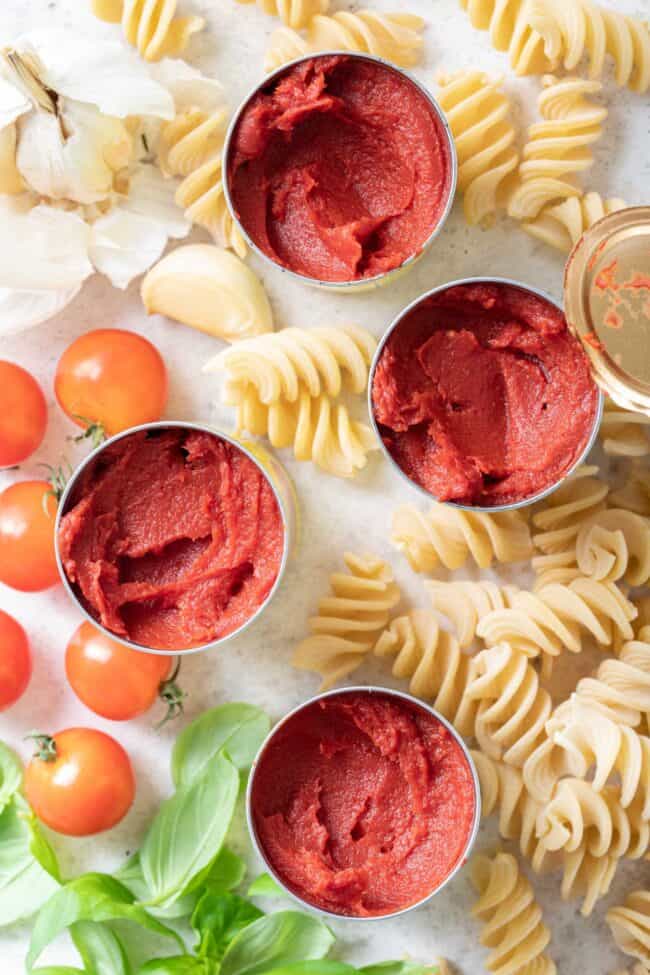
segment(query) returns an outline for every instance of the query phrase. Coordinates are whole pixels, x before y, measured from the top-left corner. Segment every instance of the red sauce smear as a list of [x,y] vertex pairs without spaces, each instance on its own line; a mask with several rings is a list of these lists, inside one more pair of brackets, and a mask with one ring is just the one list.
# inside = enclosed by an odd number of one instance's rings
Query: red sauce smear
[[267,597],[277,577],[283,553],[284,531],[280,509],[268,480],[253,461],[229,442],[203,432],[171,428],[152,434],[137,432],[110,445],[81,473],[70,508],[60,522],[59,545],[65,572],[83,604],[94,618],[115,634],[152,649],[179,650],[201,645],[233,632],[250,618]]
[[274,870],[289,889],[312,905],[337,914],[362,917],[387,915],[416,903],[438,888],[464,856],[473,825],[476,801],[470,766],[461,748],[449,731],[429,712],[409,702],[378,693],[354,691],[326,698],[307,706],[282,725],[265,750],[255,772],[251,799],[254,825],[263,851]]
[[579,342],[569,333],[564,315],[553,304],[521,288],[501,283],[476,283],[448,288],[421,302],[393,331],[385,345],[374,375],[372,394],[375,415],[384,442],[391,455],[408,476],[440,500],[488,506],[525,499],[554,484],[575,463],[586,446],[594,424],[598,399],[597,389],[589,373],[588,360]]
[[451,156],[444,128],[425,96],[411,81],[385,65],[343,55],[316,57],[291,68],[253,97],[243,113],[233,137],[228,176],[234,206],[245,229],[264,254],[301,275],[327,281],[347,281],[374,276],[397,267],[420,251],[440,220],[451,191]]

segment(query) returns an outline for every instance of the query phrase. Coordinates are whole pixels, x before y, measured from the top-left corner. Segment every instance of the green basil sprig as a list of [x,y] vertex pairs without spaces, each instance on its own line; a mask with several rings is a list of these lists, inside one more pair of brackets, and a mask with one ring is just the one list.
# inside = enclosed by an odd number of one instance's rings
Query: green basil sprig
[[194,949],[199,957],[208,958],[218,961],[222,959],[229,945],[242,930],[265,915],[253,903],[238,895],[208,890],[199,901],[191,919],[191,925],[199,939]]
[[183,730],[176,740],[173,750],[171,766],[173,781],[177,788],[184,786],[194,781],[208,762],[217,754],[225,753],[239,770],[244,772],[249,769],[260,746],[270,729],[269,717],[258,708],[244,703],[229,703],[205,712]]
[[220,975],[255,975],[283,964],[322,958],[328,953],[335,940],[329,928],[319,918],[297,911],[284,911],[264,916],[247,927],[231,942],[222,959]]
[[8,925],[28,918],[38,910],[59,887],[56,860],[52,851],[42,834],[26,802],[16,793],[0,814],[0,925]]

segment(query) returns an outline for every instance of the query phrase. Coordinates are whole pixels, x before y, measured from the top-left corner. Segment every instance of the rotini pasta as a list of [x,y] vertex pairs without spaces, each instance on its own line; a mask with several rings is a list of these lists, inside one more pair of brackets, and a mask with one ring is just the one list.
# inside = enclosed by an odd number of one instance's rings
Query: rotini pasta
[[561,885],[561,895],[564,902],[582,896],[581,914],[585,917],[589,917],[598,901],[608,893],[619,862],[617,858],[608,856],[594,857],[583,845],[573,852],[565,853],[563,857],[563,873]]
[[340,11],[331,16],[318,14],[310,20],[306,36],[302,36],[290,28],[283,28],[273,33],[265,61],[266,70],[272,70],[297,57],[321,51],[336,50],[367,53],[383,58],[403,67],[413,67],[420,59],[423,47],[422,31],[425,25],[424,19],[410,13],[380,13],[369,10],[360,10],[356,12]]
[[448,618],[454,627],[461,649],[467,649],[475,639],[478,622],[490,612],[510,606],[514,595],[518,590],[516,586],[511,585],[501,586],[489,580],[472,581],[468,580],[455,580],[447,582],[435,580],[430,580],[424,583],[433,607],[438,613]]
[[524,15],[531,29],[543,35],[548,57],[561,59],[567,72],[574,70],[586,54],[589,64],[589,76],[593,79],[602,77],[607,54],[613,59],[615,67],[615,82],[622,87],[626,86],[637,93],[645,93],[650,87],[650,34],[646,23],[639,19],[598,6],[588,0],[532,0],[525,7]]
[[504,187],[508,176],[518,167],[519,155],[515,147],[515,130],[510,119],[511,105],[501,86],[502,78],[492,79],[482,72],[469,70],[439,77],[438,101],[447,117],[458,155],[458,188],[464,195],[464,213],[468,224],[485,224],[492,219],[500,206],[505,204]]
[[645,517],[650,517],[650,470],[638,468],[632,471],[623,486],[611,493],[610,498],[613,505],[632,511]]
[[646,966],[650,966],[650,891],[640,890],[629,894],[624,905],[612,908],[607,912],[606,920],[616,944],[625,954],[637,959]]
[[157,61],[164,57],[177,57],[184,51],[191,36],[204,28],[205,21],[202,17],[194,16],[176,17],[177,0],[92,0],[92,9],[95,16],[102,20],[114,23],[121,23],[126,40],[135,47],[143,58],[148,61]]
[[479,704],[475,720],[475,737],[483,752],[490,757],[521,768],[527,759],[545,738],[545,726],[552,710],[551,698],[547,691],[540,686],[539,677],[526,655],[503,643],[483,651],[474,658],[466,694],[468,699]]
[[464,511],[439,503],[434,503],[425,514],[409,504],[401,507],[394,513],[391,540],[404,553],[415,572],[431,572],[441,564],[448,569],[460,568],[470,557],[480,568],[488,568],[494,560],[506,563],[522,561],[530,556],[532,549],[529,526],[518,511],[490,513]]
[[392,571],[386,562],[372,555],[359,556],[347,552],[344,557],[347,572],[335,572],[329,577],[332,594],[320,600],[317,614],[308,621],[312,635],[301,642],[294,652],[293,665],[299,669],[313,671],[321,676],[323,689],[329,688],[359,667],[389,622],[391,612],[401,599],[400,589],[394,581]]
[[264,13],[279,17],[284,24],[294,29],[299,29],[307,26],[311,19],[318,14],[325,14],[329,7],[329,0],[238,0],[241,4],[257,3]]
[[543,807],[530,796],[525,787],[521,771],[517,768],[492,758],[481,751],[472,750],[471,754],[477,770],[481,790],[482,804],[482,815],[486,817],[497,811],[499,816],[499,834],[503,839],[517,841],[522,855],[531,862],[536,872],[541,869],[548,853],[536,836],[537,819]]
[[521,226],[528,234],[565,253],[569,253],[587,229],[605,216],[626,207],[626,203],[622,198],[614,197],[603,200],[599,193],[592,191],[577,197],[571,197],[558,204],[551,204],[544,207],[534,219],[522,222]]
[[521,872],[514,857],[504,853],[497,853],[493,859],[480,855],[473,859],[470,868],[472,882],[480,896],[471,913],[484,922],[480,942],[491,950],[485,967],[495,975],[512,975],[516,973],[533,972],[537,975],[555,975],[557,969],[554,963],[544,952],[550,941],[550,931],[543,922],[541,909],[535,900],[531,885]]
[[503,642],[531,657],[541,656],[545,674],[553,659],[565,650],[575,654],[581,652],[583,635],[587,633],[602,646],[611,647],[616,639],[629,640],[634,636],[631,623],[638,611],[614,583],[578,577],[568,584],[552,583],[533,593],[522,591],[513,596],[511,607],[488,614],[477,626],[477,633],[491,646]]
[[600,83],[571,77],[559,80],[552,76],[545,76],[544,89],[538,98],[538,108],[543,121],[530,126],[518,173],[518,183],[508,199],[508,214],[518,220],[533,220],[548,205],[574,197],[580,197],[582,191],[570,180],[574,175],[584,171],[593,165],[593,157],[589,147],[602,136],[602,124],[607,116],[607,109],[590,101],[588,96],[598,93],[602,87]]
[[650,455],[650,437],[647,432],[650,425],[650,416],[622,408],[607,398],[604,410],[599,435],[604,450],[608,455],[635,458]]
[[508,52],[511,65],[517,75],[534,74],[543,74],[556,68],[556,62],[549,59],[544,49],[544,40],[540,34],[531,27],[525,15],[526,0],[511,0],[507,4],[497,0],[460,0],[461,7],[467,10],[473,27],[479,30],[489,31],[490,40],[495,49]]
[[467,737],[473,735],[477,704],[465,695],[471,676],[472,659],[462,653],[454,636],[440,628],[434,613],[424,610],[415,610],[406,615],[394,619],[378,639],[374,649],[375,654],[382,657],[394,657],[393,676],[410,680],[409,687],[411,693],[427,701],[456,727],[460,734]]

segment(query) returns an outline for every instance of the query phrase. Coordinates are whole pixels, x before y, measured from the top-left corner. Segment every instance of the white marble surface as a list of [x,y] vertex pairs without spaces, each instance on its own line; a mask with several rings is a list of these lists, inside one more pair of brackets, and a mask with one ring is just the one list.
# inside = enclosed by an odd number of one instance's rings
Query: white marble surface
[[[414,497],[378,456],[354,483],[340,483],[282,456],[296,483],[304,518],[301,549],[275,602],[259,622],[221,651],[190,657],[183,664],[183,684],[189,693],[188,718],[213,705],[233,699],[249,699],[277,717],[316,690],[316,679],[290,669],[291,649],[305,631],[305,621],[345,549],[372,550],[392,559],[402,586],[416,602],[424,601],[420,583],[391,549],[388,540],[390,516],[395,503]],[[0,606],[16,615],[29,630],[35,657],[35,674],[27,693],[14,709],[0,716],[0,736],[27,758],[29,749],[22,736],[35,727],[52,732],[77,723],[97,726],[115,735],[127,747],[135,766],[139,786],[135,805],[123,823],[109,834],[87,840],[53,839],[66,875],[91,868],[111,871],[136,847],[154,810],[170,789],[168,759],[175,728],[154,733],[151,715],[129,724],[113,725],[87,712],[64,683],[63,647],[80,618],[60,587],[41,595],[18,594],[0,585]],[[409,275],[387,289],[368,296],[335,297],[296,285],[256,260],[252,261],[269,291],[278,325],[317,325],[356,320],[380,336],[397,311],[425,289],[452,278],[476,274],[508,275],[560,295],[562,260],[505,221],[489,232],[467,228],[457,207],[433,250]],[[160,318],[145,319],[135,284],[124,294],[95,277],[63,314],[44,326],[0,342],[0,356],[20,362],[32,370],[43,385],[51,411],[46,441],[21,474],[37,475],[39,462],[56,463],[70,448],[65,438],[72,430],[53,400],[52,379],[56,361],[69,342],[89,327],[127,327],[146,334],[161,349],[170,370],[171,390],[167,416],[182,419],[229,419],[211,407],[215,388],[200,373],[201,364],[220,347],[215,340]],[[397,920],[369,926],[353,922],[336,923],[338,957],[357,964],[408,954],[424,962],[446,954],[464,975],[479,975],[486,953],[478,944],[478,927],[468,915],[473,894],[463,872],[426,908]],[[188,57],[221,79],[234,106],[262,75],[262,53],[275,22],[253,6],[240,6],[232,0],[190,0],[208,17],[209,29],[194,40]],[[535,883],[553,934],[552,954],[562,975],[606,975],[618,959],[604,925],[604,909],[633,886],[648,880],[649,866],[620,869],[611,893],[587,922],[580,917],[576,903],[561,904],[556,877]],[[650,171],[649,100],[607,87],[610,115],[605,138],[596,148],[597,164],[590,175],[590,187],[637,202],[646,202]],[[415,74],[430,84],[437,69],[473,66],[508,72],[504,57],[492,51],[485,34],[473,32],[456,0],[410,0],[404,5],[428,19],[425,63]],[[63,25],[71,29],[95,30],[84,0],[5,0],[0,6],[0,43],[6,43],[18,32],[36,26]],[[0,931],[0,973],[7,975],[22,973],[29,925]],[[537,80],[507,77],[507,87],[516,100],[522,122],[533,117]],[[649,0],[608,0],[623,12],[650,14]],[[378,663],[369,662],[360,679],[395,684]],[[71,963],[75,956],[63,941],[46,956],[49,963]],[[483,827],[478,845],[488,848],[496,842],[493,829]],[[388,10],[402,5],[390,0],[368,0],[371,7]],[[0,488],[17,477],[15,473],[2,473]]]

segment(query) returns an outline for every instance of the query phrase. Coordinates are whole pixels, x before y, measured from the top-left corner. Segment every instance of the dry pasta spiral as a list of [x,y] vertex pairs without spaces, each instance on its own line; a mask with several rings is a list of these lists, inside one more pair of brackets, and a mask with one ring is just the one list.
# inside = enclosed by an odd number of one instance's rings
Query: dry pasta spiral
[[637,959],[646,966],[650,966],[650,891],[640,890],[629,894],[624,905],[614,907],[607,912],[606,920],[617,946],[626,954]]
[[386,562],[372,555],[359,556],[346,552],[344,559],[347,571],[333,573],[330,577],[331,594],[321,599],[318,606],[318,614],[308,620],[312,635],[301,642],[294,652],[293,665],[299,669],[313,671],[321,676],[323,689],[330,687],[354,671],[364,660],[389,622],[391,612],[401,599],[400,589],[394,581],[392,571]]
[[516,586],[510,585],[501,586],[489,580],[453,580],[448,582],[435,580],[430,580],[424,583],[435,611],[449,619],[454,627],[461,650],[470,646],[476,635],[476,629],[479,621],[492,611],[510,606],[514,595],[518,590]]
[[482,651],[473,661],[471,679],[466,691],[467,697],[479,704],[475,722],[475,736],[482,750],[492,758],[502,760],[511,765],[522,767],[527,759],[544,738],[544,729],[552,709],[551,697],[540,685],[539,677],[526,655],[515,650],[505,643]]
[[293,59],[308,53],[331,50],[338,50],[367,53],[383,58],[403,67],[413,67],[420,59],[423,47],[422,31],[426,22],[418,16],[407,13],[381,13],[364,9],[356,12],[340,11],[331,16],[318,14],[311,19],[304,37],[286,26],[273,33],[265,59],[265,70],[272,70]]
[[558,204],[551,204],[544,207],[534,219],[522,222],[522,227],[528,234],[565,253],[569,253],[587,229],[606,215],[625,208],[627,204],[622,198],[614,197],[604,200],[599,193],[592,191],[577,197],[571,197]]
[[202,17],[196,16],[176,17],[177,0],[92,0],[92,8],[94,15],[100,19],[114,23],[121,23],[126,40],[137,49],[142,57],[148,61],[156,61],[164,57],[177,57],[184,51],[191,36],[204,28],[205,22]]
[[489,645],[505,642],[530,657],[542,656],[544,667],[548,668],[554,658],[566,650],[572,653],[582,652],[584,634],[590,634],[601,646],[610,647],[616,639],[629,640],[633,635],[631,622],[636,616],[636,609],[615,584],[582,577],[578,577],[568,584],[552,583],[533,593],[521,591],[513,597],[511,607],[488,614],[478,625],[477,632]]
[[517,841],[522,855],[533,863],[535,870],[541,869],[547,852],[537,839],[536,834],[537,819],[542,809],[541,805],[530,796],[525,788],[521,771],[514,767],[492,758],[481,751],[472,750],[471,754],[478,773],[482,802],[482,814],[485,818],[498,810],[499,820],[499,834],[503,839]]
[[632,511],[645,517],[650,517],[650,471],[639,468],[631,471],[622,487],[612,492],[610,497],[613,504],[622,508]]
[[505,563],[523,561],[529,557],[532,549],[528,525],[518,511],[490,513],[462,511],[444,504],[434,503],[425,514],[409,504],[402,506],[394,513],[391,540],[404,553],[415,572],[431,572],[441,564],[449,569],[459,568],[470,558],[481,568],[488,568],[494,560]]
[[479,30],[489,31],[490,40],[495,49],[508,52],[511,66],[517,74],[540,74],[552,70],[556,65],[546,56],[543,37],[529,25],[525,15],[526,0],[511,0],[507,3],[497,0],[460,0],[461,7],[467,10],[473,27]]
[[579,897],[583,898],[581,913],[584,917],[589,917],[598,901],[608,893],[619,862],[618,858],[609,856],[595,857],[582,844],[576,851],[565,853],[563,857],[563,873],[561,885],[561,897],[566,901]]
[[315,15],[326,13],[329,7],[329,0],[238,0],[241,4],[256,3],[266,14],[279,17],[290,28],[299,29],[307,26],[310,21]]
[[491,950],[485,966],[494,975],[510,975],[527,972],[537,975],[554,975],[557,971],[555,964],[544,952],[550,941],[550,931],[543,922],[541,909],[535,900],[533,890],[527,878],[522,874],[514,857],[504,853],[497,853],[493,859],[480,855],[473,859],[470,867],[471,879],[480,897],[472,909],[472,914],[484,922],[480,942]]
[[595,703],[614,721],[637,728],[641,725],[644,733],[650,729],[650,627],[643,627],[635,639],[627,642],[623,645],[617,657],[604,660],[599,666],[595,676],[582,678],[578,683],[576,689],[576,696],[585,701]]
[[508,203],[508,212],[514,219],[527,220],[537,217],[542,209],[552,203],[581,195],[580,189],[571,181],[571,177],[593,166],[593,157],[589,147],[602,136],[602,124],[607,116],[607,109],[591,101],[588,96],[598,93],[602,87],[600,82],[571,77],[559,80],[548,75],[544,80],[544,89],[538,98],[538,108],[543,120],[530,126],[518,173],[518,184],[511,194]]
[[593,79],[602,77],[607,54],[613,59],[615,67],[615,82],[622,87],[626,86],[637,93],[645,93],[650,87],[650,35],[647,24],[636,18],[619,13],[612,9],[599,6],[589,0],[530,0],[525,9],[525,16],[530,27],[544,37],[545,47],[550,58],[561,60],[567,72],[574,70],[586,54],[589,64],[589,76]]
[[471,676],[471,658],[462,653],[454,636],[440,628],[434,613],[424,610],[414,610],[407,615],[394,619],[378,639],[374,649],[375,654],[382,657],[394,656],[393,675],[410,681],[409,688],[412,694],[427,701],[456,727],[460,734],[469,737],[474,733],[474,721],[477,705],[465,695]]
[[605,404],[600,430],[600,437],[604,451],[609,455],[634,458],[650,455],[650,437],[648,431],[650,424],[650,417],[618,406],[608,399]]
[[439,77],[438,100],[447,117],[458,155],[458,188],[464,195],[464,212],[468,224],[486,223],[493,217],[499,206],[505,202],[502,198],[504,181],[517,167],[519,155],[515,147],[515,129],[510,119],[511,107],[508,97],[502,90],[500,78],[492,79],[483,72],[467,70]]

